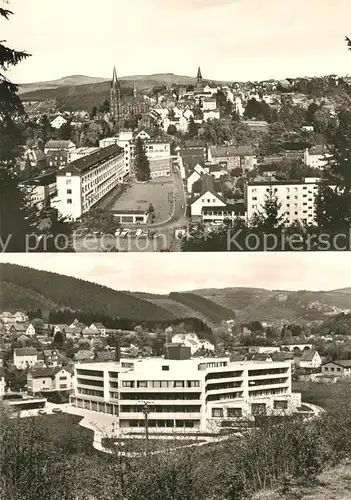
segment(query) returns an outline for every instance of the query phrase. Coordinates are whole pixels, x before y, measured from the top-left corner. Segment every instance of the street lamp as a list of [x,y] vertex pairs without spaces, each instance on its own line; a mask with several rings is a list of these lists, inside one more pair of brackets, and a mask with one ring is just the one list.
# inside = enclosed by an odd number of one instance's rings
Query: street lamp
[[142,409],[142,413],[144,414],[145,424],[145,430],[146,450],[148,454],[149,452],[149,430],[148,426],[149,422],[148,420],[150,411],[149,404],[152,402],[150,401],[142,401],[142,402],[144,405]]

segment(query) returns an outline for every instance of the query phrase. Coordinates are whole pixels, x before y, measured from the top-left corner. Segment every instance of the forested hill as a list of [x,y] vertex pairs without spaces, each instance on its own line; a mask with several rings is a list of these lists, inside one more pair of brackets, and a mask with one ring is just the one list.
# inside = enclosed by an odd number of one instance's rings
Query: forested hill
[[139,321],[171,321],[177,318],[174,314],[161,307],[130,294],[114,290],[104,286],[79,279],[45,271],[41,271],[27,267],[10,264],[0,263],[0,310],[7,310],[20,309],[25,310],[37,307],[47,311],[66,307],[76,310],[95,312],[115,317],[130,318]]

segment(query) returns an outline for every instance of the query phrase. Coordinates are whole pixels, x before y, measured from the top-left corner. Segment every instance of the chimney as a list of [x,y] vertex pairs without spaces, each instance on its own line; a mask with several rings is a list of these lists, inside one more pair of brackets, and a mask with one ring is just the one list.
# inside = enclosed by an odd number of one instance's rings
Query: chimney
[[120,339],[117,338],[116,340],[115,347],[115,361],[118,362],[120,361],[121,355]]

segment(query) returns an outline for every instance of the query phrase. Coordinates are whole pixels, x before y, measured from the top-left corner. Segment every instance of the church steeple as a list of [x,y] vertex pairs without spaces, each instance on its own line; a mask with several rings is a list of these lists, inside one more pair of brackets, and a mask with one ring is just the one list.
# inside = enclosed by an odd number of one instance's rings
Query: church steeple
[[134,100],[137,96],[137,94],[136,83],[134,79],[133,84],[133,94]]
[[110,114],[116,123],[118,130],[120,126],[120,112],[121,104],[120,91],[120,87],[119,82],[117,76],[116,67],[114,66],[110,92]]
[[197,78],[197,82],[198,84],[202,84],[202,76],[200,66],[198,67]]
[[114,65],[113,72],[113,76],[111,84],[111,87],[116,87],[118,84],[118,80],[117,75],[116,68]]

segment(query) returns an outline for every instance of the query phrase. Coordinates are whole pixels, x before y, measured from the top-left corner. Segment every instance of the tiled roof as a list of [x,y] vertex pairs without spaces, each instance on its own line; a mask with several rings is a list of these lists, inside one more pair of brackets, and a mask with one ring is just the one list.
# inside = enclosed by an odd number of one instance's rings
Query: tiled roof
[[302,361],[312,361],[316,353],[316,351],[312,350],[305,350],[302,354],[301,358],[299,359]]
[[63,149],[68,148],[73,145],[74,147],[75,145],[72,141],[68,140],[49,140],[45,145],[45,149],[51,149],[49,148],[59,149]]
[[28,347],[26,348],[18,348],[14,349],[14,354],[15,352],[16,356],[32,356],[37,355],[37,350],[36,348]]
[[249,146],[211,146],[210,149],[212,156],[217,157],[225,157],[246,156],[253,156],[253,151],[251,147]]

